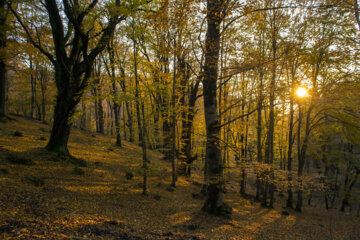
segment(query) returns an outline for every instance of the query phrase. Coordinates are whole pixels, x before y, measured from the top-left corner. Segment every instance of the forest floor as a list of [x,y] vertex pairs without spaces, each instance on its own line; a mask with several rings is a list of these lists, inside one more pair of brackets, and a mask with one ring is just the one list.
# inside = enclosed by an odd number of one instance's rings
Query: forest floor
[[[169,188],[171,163],[160,159],[162,155],[149,151],[151,169],[149,181],[149,194],[145,196],[141,194],[142,179],[139,171],[141,163],[141,149],[135,144],[123,142],[123,148],[115,147],[113,138],[76,129],[72,130],[69,148],[73,156],[86,160],[87,167],[76,166],[44,150],[49,136],[50,126],[15,116],[14,120],[0,121],[0,239],[132,239],[136,240],[151,239],[315,239],[343,239],[351,240],[360,239],[360,219],[352,214],[344,214],[335,209],[326,211],[319,207],[306,207],[301,214],[288,209],[289,215],[282,215],[283,209],[281,203],[285,199],[278,199],[279,204],[273,209],[262,208],[259,203],[240,197],[236,191],[228,191],[224,196],[227,203],[233,207],[232,219],[226,219],[206,214],[200,210],[203,203],[202,199],[193,198],[193,193],[199,193],[201,187],[199,183],[200,176],[196,175],[188,179],[180,177],[174,190]],[[133,179],[125,178],[127,170],[135,173]]]

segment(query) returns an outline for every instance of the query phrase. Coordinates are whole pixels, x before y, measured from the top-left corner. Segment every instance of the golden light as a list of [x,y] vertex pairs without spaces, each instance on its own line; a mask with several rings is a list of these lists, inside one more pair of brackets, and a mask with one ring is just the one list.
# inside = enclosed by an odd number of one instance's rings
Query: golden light
[[301,98],[306,97],[308,95],[307,90],[306,88],[300,87],[296,90],[296,95]]

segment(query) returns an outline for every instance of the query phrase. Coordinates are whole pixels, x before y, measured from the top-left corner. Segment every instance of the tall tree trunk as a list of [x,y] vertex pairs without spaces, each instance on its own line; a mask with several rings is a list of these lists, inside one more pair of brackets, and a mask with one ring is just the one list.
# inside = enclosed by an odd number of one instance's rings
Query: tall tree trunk
[[[104,112],[102,103],[102,99],[101,99],[97,99],[97,107],[98,113],[97,111],[98,118],[97,116],[98,122],[98,127],[99,125],[98,132],[102,134],[106,133],[105,132],[104,125]],[[101,97],[100,87],[99,86],[97,93],[99,98]]]
[[[263,163],[262,141],[262,121],[263,99],[263,81],[264,71],[262,67],[260,67],[259,70],[258,92],[257,111],[257,127],[256,125],[257,138],[256,143],[257,141],[257,161],[259,165],[262,161]],[[263,181],[261,180],[260,179],[263,174],[261,170],[259,174],[259,172],[257,173],[256,184],[256,192],[255,199],[259,201],[260,201],[260,198],[262,190],[262,185]],[[263,56],[265,51],[264,48],[264,32],[259,33],[259,51],[261,55],[262,56]]]
[[122,147],[122,145],[120,133],[120,105],[114,102],[113,104],[114,118],[115,129],[116,137],[116,145],[120,147]]
[[293,87],[291,88],[290,97],[290,114],[289,125],[288,144],[288,152],[287,156],[288,162],[287,161],[288,179],[288,197],[286,203],[286,207],[291,208],[293,208],[293,195],[291,183],[292,181],[291,170],[292,172],[292,150],[294,141],[293,141],[294,113],[294,108],[293,95],[292,97],[293,91]]
[[225,4],[223,0],[207,0],[207,31],[205,43],[205,54],[204,75],[203,88],[206,131],[206,157],[205,162],[206,198],[203,208],[206,212],[219,215],[228,215],[231,213],[223,201],[223,165],[220,148],[220,129],[218,119],[217,96],[218,65],[220,45],[220,25],[222,21],[224,12]]
[[101,74],[101,65],[102,67],[101,61],[95,61],[93,68],[94,86],[93,91],[95,99],[95,104],[96,132],[103,134],[105,133],[104,111],[102,101],[102,92],[100,76]]
[[186,162],[187,168],[185,172],[186,177],[191,175],[191,165],[193,161],[197,159],[197,155],[193,156],[192,155],[192,136],[193,122],[195,114],[195,106],[197,98],[197,93],[199,88],[200,80],[198,79],[195,84],[191,84],[190,87],[189,91],[190,91],[188,104],[187,108],[187,113],[185,117],[182,122],[182,131],[181,136],[183,144],[183,148],[182,151],[184,155],[185,153],[186,158]]
[[172,165],[172,181],[171,186],[176,187],[177,176],[176,171],[176,161],[175,157],[176,147],[175,143],[176,139],[176,108],[175,110],[176,104],[176,56],[176,42],[175,44],[174,51],[173,70],[173,74],[172,93],[172,104],[171,102],[172,110],[172,139],[171,137],[172,143],[172,151],[171,155]]
[[134,142],[134,136],[133,121],[131,108],[131,104],[127,102],[126,101],[126,105],[127,121],[127,125],[129,129],[129,142]]
[[[116,82],[115,61],[115,53],[114,44],[112,40],[109,43],[108,47],[108,51],[110,64],[110,69],[106,67],[108,74],[111,79],[112,85],[112,94],[113,110],[115,118],[114,119],[116,138],[116,145],[120,147],[122,146],[121,138],[120,133],[120,116],[121,106],[117,99],[117,89]],[[121,67],[120,75],[121,73],[121,81],[125,82],[125,69]],[[111,68],[111,73],[110,71]]]
[[278,30],[277,28],[276,15],[277,17],[276,11],[273,11],[273,18],[271,22],[272,26],[272,55],[273,53],[272,60],[272,75],[270,84],[269,113],[269,119],[268,142],[268,156],[267,163],[270,164],[270,177],[271,181],[269,185],[270,199],[269,207],[273,208],[275,186],[273,182],[274,178],[274,171],[273,167],[274,155],[274,137],[275,115],[275,99],[276,77],[276,72],[277,66],[276,62],[277,52],[277,34]]
[[6,3],[6,0],[0,0],[0,53],[0,117],[6,115],[6,90],[7,86],[6,71],[6,43],[7,39],[6,28],[6,11],[5,7]]
[[[306,159],[307,148],[310,135],[311,111],[312,113],[313,104],[311,101],[308,111],[306,115],[305,130],[305,134],[304,139],[302,145],[300,149],[300,153],[298,157],[298,177],[301,178],[303,171]],[[298,192],[298,197],[296,206],[295,210],[299,212],[301,212],[303,199],[302,182],[300,178],[300,188]],[[299,124],[301,124],[301,110],[299,105]],[[300,131],[299,134],[300,136]]]
[[41,95],[41,105],[42,111],[41,109],[42,115],[42,119],[41,119],[43,123],[46,123],[46,86],[47,88],[46,84],[48,80],[48,74],[46,68],[44,68],[44,67],[40,69],[40,77]]
[[[133,121],[131,106],[131,102],[130,104],[129,101],[126,101],[125,103],[127,119],[126,122],[126,124],[129,129],[129,142],[134,142],[134,138]],[[120,85],[123,93],[126,93],[126,87],[125,70],[125,66],[121,64],[119,64],[121,78]],[[124,117],[125,118],[125,114]],[[125,121],[125,119],[123,120]]]
[[31,72],[30,76],[31,92],[31,103],[30,114],[30,118],[33,119],[34,117],[34,113],[36,102],[36,79],[33,74],[34,70],[32,59],[31,55],[30,58],[30,68]]
[[[240,159],[241,163],[240,168],[241,175],[240,186],[240,194],[245,195],[246,193],[246,165],[245,167],[246,161],[246,153],[245,138],[247,138],[247,126],[246,128],[245,124],[247,125],[243,117],[241,120],[241,127],[244,128],[245,132],[241,132],[240,141],[241,146],[240,147]],[[241,93],[242,100],[241,111],[241,115],[245,115],[245,104],[246,106],[245,98],[247,85],[245,81],[245,76],[243,72],[242,85],[242,95]]]
[[135,28],[134,23],[134,19],[132,23],[133,37],[133,47],[134,65],[135,87],[136,109],[139,134],[140,142],[141,140],[142,153],[143,163],[142,161],[143,175],[143,189],[142,194],[145,195],[147,194],[147,153],[145,136],[144,131],[146,131],[145,124],[145,119],[143,119],[143,123],[142,125],[141,114],[140,105],[141,105],[140,101],[139,88],[139,84],[137,68],[137,45],[135,39]]

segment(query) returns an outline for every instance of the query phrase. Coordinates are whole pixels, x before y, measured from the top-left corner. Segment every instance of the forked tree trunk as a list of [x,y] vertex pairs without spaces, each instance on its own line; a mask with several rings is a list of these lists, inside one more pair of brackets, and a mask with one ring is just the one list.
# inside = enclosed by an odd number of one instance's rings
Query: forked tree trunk
[[[83,94],[84,90],[88,85],[95,59],[104,49],[109,41],[113,36],[117,24],[126,18],[116,13],[110,17],[107,24],[103,29],[98,41],[94,44],[91,50],[89,44],[90,38],[88,33],[84,31],[84,20],[89,13],[94,9],[98,1],[94,1],[83,9],[78,9],[76,3],[66,0],[60,2],[55,0],[45,0],[42,5],[47,11],[53,37],[54,49],[53,53],[44,48],[41,43],[37,41],[23,22],[17,11],[12,7],[11,2],[5,2],[17,20],[24,29],[31,44],[42,52],[53,64],[55,71],[55,80],[58,92],[56,105],[54,112],[54,121],[49,142],[46,148],[51,151],[57,152],[63,154],[69,154],[67,145],[70,133],[72,117],[76,106]],[[64,29],[74,29],[69,39]],[[64,15],[69,19],[68,26],[64,27]],[[115,0],[115,6],[120,6],[120,0]]]

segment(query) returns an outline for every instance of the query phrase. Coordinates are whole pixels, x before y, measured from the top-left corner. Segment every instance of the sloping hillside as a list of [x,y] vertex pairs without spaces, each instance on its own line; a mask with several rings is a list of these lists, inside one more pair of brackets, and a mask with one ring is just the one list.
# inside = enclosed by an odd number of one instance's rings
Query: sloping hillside
[[[149,196],[141,195],[141,178],[139,172],[141,161],[141,149],[136,145],[125,142],[123,148],[115,147],[111,138],[104,136],[73,129],[69,147],[73,155],[86,161],[88,166],[77,166],[69,162],[43,150],[49,136],[50,127],[39,122],[26,120],[22,118],[0,122],[0,239],[357,239],[360,235],[360,219],[352,215],[345,215],[336,210],[324,211],[316,207],[307,208],[304,213],[300,214],[290,211],[288,215],[283,215],[281,205],[274,209],[263,209],[258,203],[242,198],[235,191],[225,194],[226,201],[235,209],[231,220],[208,215],[200,211],[203,202],[196,193],[200,192],[199,180],[179,178],[177,189],[169,188],[170,178],[170,163],[162,160],[159,154],[150,151],[151,169],[149,183]],[[129,172],[135,174],[131,180]]]

